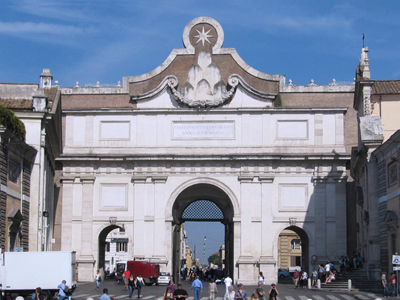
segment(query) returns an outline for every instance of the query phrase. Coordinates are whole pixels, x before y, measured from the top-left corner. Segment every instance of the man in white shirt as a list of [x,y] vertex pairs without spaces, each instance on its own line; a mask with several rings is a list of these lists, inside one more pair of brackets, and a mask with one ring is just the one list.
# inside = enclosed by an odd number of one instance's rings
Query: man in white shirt
[[228,293],[229,289],[229,288],[232,284],[232,279],[228,276],[227,276],[224,281],[226,288],[226,293]]
[[328,261],[326,265],[325,266],[325,278],[328,278],[330,274],[331,266],[330,262]]

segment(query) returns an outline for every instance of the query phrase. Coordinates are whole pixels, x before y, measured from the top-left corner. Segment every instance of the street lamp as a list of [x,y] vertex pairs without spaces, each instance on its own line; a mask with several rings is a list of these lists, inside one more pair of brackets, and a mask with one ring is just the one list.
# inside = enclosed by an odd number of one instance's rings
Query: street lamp
[[206,242],[205,244],[206,240],[206,236],[204,236],[204,249],[203,262],[203,266],[205,266],[205,262],[206,250]]

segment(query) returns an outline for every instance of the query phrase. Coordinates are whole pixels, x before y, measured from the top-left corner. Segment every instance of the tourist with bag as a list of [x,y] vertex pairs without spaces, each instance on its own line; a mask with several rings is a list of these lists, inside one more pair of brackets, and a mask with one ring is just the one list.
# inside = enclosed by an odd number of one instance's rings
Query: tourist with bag
[[135,286],[138,290],[138,297],[136,298],[140,298],[141,289],[144,284],[144,281],[142,277],[141,278],[141,274],[139,274],[139,275],[135,280]]

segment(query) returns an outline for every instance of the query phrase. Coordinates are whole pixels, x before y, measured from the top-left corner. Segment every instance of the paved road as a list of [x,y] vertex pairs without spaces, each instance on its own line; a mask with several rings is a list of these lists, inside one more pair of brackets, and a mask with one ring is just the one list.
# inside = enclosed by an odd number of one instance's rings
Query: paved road
[[[382,296],[380,295],[363,292],[330,291],[318,290],[294,289],[293,285],[288,282],[284,283],[278,283],[277,288],[280,293],[276,300],[373,300]],[[122,300],[129,299],[129,292],[125,290],[123,284],[118,284],[113,280],[108,280],[101,282],[100,291],[96,290],[95,283],[80,283],[77,288],[72,297],[72,300],[84,300],[88,298],[93,298],[94,300],[98,300],[102,293],[102,289],[106,287],[109,291],[109,295],[113,297],[117,300]],[[146,300],[151,299],[162,300],[166,287],[165,285],[155,286],[143,286],[140,298]],[[225,289],[225,285],[218,285],[219,292],[217,295],[216,300],[222,300],[224,295]],[[190,283],[183,283],[183,288],[187,290],[189,296],[188,300],[194,300],[193,293],[190,289]],[[209,283],[204,283],[204,289],[200,296],[200,300],[208,300],[207,289]],[[250,299],[251,294],[256,288],[256,286],[244,286]],[[133,295],[135,300],[137,296],[137,290],[135,290]],[[268,285],[263,289],[268,291]]]

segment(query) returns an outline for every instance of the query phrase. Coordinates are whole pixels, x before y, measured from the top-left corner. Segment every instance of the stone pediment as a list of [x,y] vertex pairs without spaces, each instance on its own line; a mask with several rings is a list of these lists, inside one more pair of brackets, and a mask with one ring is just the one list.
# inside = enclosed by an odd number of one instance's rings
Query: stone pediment
[[183,34],[184,49],[174,49],[164,63],[154,70],[146,74],[132,77],[124,77],[124,85],[129,85],[129,94],[132,101],[136,102],[153,98],[165,89],[169,89],[175,100],[184,106],[193,107],[214,107],[221,106],[229,102],[235,95],[236,88],[240,85],[243,90],[259,99],[266,100],[271,104],[277,93],[285,81],[285,77],[281,75],[272,75],[260,72],[247,65],[240,57],[234,48],[222,48],[224,37],[224,33],[220,24],[212,18],[202,17],[192,20],[185,28]]

